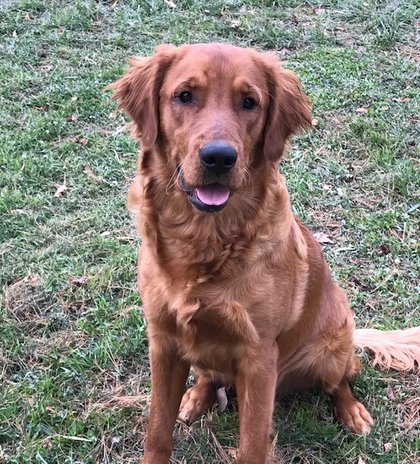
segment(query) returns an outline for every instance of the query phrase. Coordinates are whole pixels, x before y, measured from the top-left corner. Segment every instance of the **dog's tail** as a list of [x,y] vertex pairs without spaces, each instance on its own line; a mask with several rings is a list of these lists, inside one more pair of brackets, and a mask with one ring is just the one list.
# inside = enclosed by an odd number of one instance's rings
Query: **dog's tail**
[[392,368],[401,371],[416,371],[420,372],[420,327],[416,327],[404,330],[384,331],[373,329],[356,329],[354,332],[354,346],[364,351],[370,352],[374,355],[373,364],[385,368]]

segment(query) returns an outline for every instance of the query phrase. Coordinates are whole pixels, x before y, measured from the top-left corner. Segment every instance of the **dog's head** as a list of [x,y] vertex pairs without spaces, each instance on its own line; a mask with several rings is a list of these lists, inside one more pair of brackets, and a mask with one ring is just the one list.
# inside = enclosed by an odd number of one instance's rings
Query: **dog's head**
[[310,103],[302,92],[299,81],[293,73],[280,67],[274,55],[259,53],[253,50],[221,44],[197,44],[178,47],[168,45],[160,46],[153,56],[140,60],[134,59],[127,74],[111,85],[121,106],[134,121],[137,136],[141,138],[144,149],[157,145],[157,151],[172,171],[178,170],[179,187],[184,190],[192,204],[201,211],[216,212],[224,208],[232,194],[241,190],[249,180],[249,174],[264,163],[277,164],[283,154],[287,140],[294,132],[311,125]]

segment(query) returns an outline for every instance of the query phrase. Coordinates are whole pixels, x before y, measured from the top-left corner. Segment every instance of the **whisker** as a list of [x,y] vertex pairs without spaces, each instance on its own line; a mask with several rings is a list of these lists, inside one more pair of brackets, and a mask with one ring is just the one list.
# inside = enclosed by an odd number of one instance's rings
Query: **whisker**
[[167,196],[168,194],[169,196],[169,190],[178,182],[179,174],[180,176],[180,171],[177,169],[175,169],[166,186],[165,192]]
[[[246,167],[244,171],[245,183],[246,186],[249,183],[251,186],[251,191],[250,196],[253,197],[254,193],[254,185],[253,178],[252,174],[250,170],[251,168]],[[244,192],[244,186],[242,186],[240,190],[243,192]]]

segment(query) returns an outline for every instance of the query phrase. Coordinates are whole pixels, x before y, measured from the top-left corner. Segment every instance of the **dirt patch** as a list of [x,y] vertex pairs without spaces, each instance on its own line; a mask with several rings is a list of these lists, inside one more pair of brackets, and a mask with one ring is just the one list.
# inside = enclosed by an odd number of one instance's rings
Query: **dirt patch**
[[64,330],[60,330],[52,333],[47,337],[39,338],[30,338],[25,342],[24,350],[26,361],[29,365],[42,361],[45,356],[53,349],[58,350],[59,353],[64,354],[73,349],[82,347],[86,345],[86,334],[80,331]]
[[412,60],[417,63],[420,63],[420,51],[418,47],[416,47],[408,45],[403,45],[396,47],[396,49],[397,53]]
[[43,284],[41,277],[37,274],[31,274],[6,287],[4,291],[4,305],[7,312],[12,316],[21,321],[30,318],[40,316],[47,303],[47,301]]
[[64,309],[62,301],[58,298],[57,294],[51,292],[46,289],[41,277],[37,274],[29,274],[29,275],[5,287],[3,294],[3,302],[6,314],[17,321],[22,329],[27,333],[31,333],[37,329],[48,326],[53,331],[61,330],[67,328],[69,324],[69,318]]

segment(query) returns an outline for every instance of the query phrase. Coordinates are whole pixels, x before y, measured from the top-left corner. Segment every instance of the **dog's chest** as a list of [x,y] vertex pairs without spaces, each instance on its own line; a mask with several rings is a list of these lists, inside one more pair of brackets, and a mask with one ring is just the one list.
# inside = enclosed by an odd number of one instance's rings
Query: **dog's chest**
[[189,292],[184,291],[178,294],[178,298],[173,298],[168,307],[168,316],[175,317],[176,331],[172,334],[175,338],[181,355],[192,364],[205,369],[227,374],[232,371],[236,360],[244,355],[244,350],[253,345],[259,340],[256,328],[247,308],[236,300],[227,298],[221,299],[207,287],[206,297],[198,297],[193,289]]
[[198,309],[196,313],[191,319],[186,326],[177,325],[176,336],[176,341],[181,355],[192,364],[203,369],[221,373],[227,376],[234,371],[236,361],[243,356],[247,347],[255,336],[255,327],[249,327],[238,327],[226,316],[224,308],[211,308],[211,310],[204,310]]

